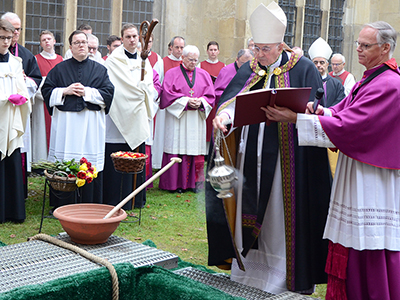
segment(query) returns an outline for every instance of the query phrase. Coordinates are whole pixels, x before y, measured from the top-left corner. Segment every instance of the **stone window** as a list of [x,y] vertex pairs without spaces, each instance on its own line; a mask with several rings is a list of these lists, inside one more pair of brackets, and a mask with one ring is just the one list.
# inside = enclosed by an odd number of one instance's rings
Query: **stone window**
[[122,23],[124,24],[128,23],[132,23],[139,28],[141,23],[146,20],[151,22],[153,14],[153,6],[154,0],[136,0],[138,1],[130,0],[124,0],[123,2]]
[[25,47],[35,55],[41,52],[39,37],[40,33],[44,30],[50,30],[54,35],[57,41],[55,48],[56,53],[62,55],[64,46],[62,42],[64,37],[64,5],[65,0],[26,0],[26,13],[25,36]]
[[286,44],[290,47],[296,46],[295,45],[295,40],[296,14],[296,0],[279,0],[279,5],[283,10],[285,13],[287,17],[287,27],[284,40]]
[[7,1],[1,1],[0,6],[0,15],[2,15],[7,12],[13,12],[13,10],[14,0],[9,0]]
[[322,12],[320,8],[320,0],[306,0],[305,8],[304,25],[303,42],[303,46],[304,54],[308,56],[308,50],[311,45],[315,40],[321,36],[321,30]]
[[333,53],[342,53],[343,37],[344,36],[343,29],[342,21],[344,13],[344,0],[331,0],[330,15],[329,23],[328,44],[331,46]]
[[82,24],[88,24],[93,28],[93,33],[99,40],[99,50],[102,54],[103,57],[107,52],[106,41],[109,35],[110,35],[112,2],[111,0],[78,0],[77,17],[77,28]]

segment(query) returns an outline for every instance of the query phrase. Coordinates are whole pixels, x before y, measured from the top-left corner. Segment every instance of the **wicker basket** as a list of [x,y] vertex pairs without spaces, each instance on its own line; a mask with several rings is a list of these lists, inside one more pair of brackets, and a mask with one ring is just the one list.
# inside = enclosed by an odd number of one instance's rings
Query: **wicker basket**
[[120,172],[129,173],[138,173],[142,171],[144,167],[148,154],[143,157],[138,158],[126,157],[121,157],[116,155],[117,152],[110,155],[112,159],[114,166],[115,170]]
[[76,178],[63,177],[56,175],[58,174],[62,174],[66,176],[68,175],[68,174],[62,171],[57,171],[52,174],[48,173],[47,170],[44,170],[44,173],[50,183],[51,187],[55,190],[59,191],[68,192],[75,191],[77,188],[76,182]]

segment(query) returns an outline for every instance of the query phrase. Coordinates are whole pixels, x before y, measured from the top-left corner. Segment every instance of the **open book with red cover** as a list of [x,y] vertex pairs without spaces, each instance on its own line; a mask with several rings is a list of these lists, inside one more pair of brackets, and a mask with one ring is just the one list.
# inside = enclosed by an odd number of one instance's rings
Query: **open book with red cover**
[[307,87],[303,88],[285,88],[267,89],[251,91],[236,95],[234,127],[238,127],[246,125],[256,124],[264,122],[269,125],[271,121],[267,119],[264,111],[259,108],[262,107],[278,105],[279,106],[286,107],[297,113],[304,113],[311,93],[311,87]]

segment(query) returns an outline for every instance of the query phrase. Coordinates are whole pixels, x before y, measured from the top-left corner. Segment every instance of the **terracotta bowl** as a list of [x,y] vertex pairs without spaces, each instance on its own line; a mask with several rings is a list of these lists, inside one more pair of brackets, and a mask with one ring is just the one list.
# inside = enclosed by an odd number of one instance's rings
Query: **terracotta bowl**
[[105,243],[109,237],[117,228],[120,222],[128,216],[123,209],[121,209],[108,219],[103,219],[114,207],[114,206],[103,204],[83,203],[81,204],[72,204],[63,206],[56,209],[53,214],[60,222],[63,228],[71,238],[72,241],[79,244],[98,244]]

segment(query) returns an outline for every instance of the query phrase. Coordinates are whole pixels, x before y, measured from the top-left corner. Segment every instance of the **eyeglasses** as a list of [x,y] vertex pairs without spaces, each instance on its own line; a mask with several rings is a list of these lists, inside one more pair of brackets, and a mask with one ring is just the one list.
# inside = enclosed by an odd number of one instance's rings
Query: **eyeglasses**
[[18,28],[15,28],[15,32],[16,31],[20,32],[22,29],[22,27]]
[[5,41],[12,40],[13,37],[11,36],[0,36],[0,40],[1,40]]
[[253,48],[256,53],[259,53],[261,51],[265,53],[269,52],[273,49],[269,48],[271,47],[265,46],[261,48],[255,45]]
[[88,47],[89,51],[97,51],[98,49],[98,47]]
[[85,45],[89,42],[85,41],[75,41],[77,42],[72,42],[72,44],[76,46]]
[[375,45],[381,45],[381,43],[377,43],[371,44],[360,43],[357,41],[355,41],[355,44],[358,49],[359,46],[362,50],[366,50]]
[[334,63],[330,64],[334,67],[337,67],[343,64],[343,62],[341,63]]
[[319,64],[323,66],[324,65],[328,62],[324,61],[320,61],[316,60],[312,62],[316,65],[318,65]]

